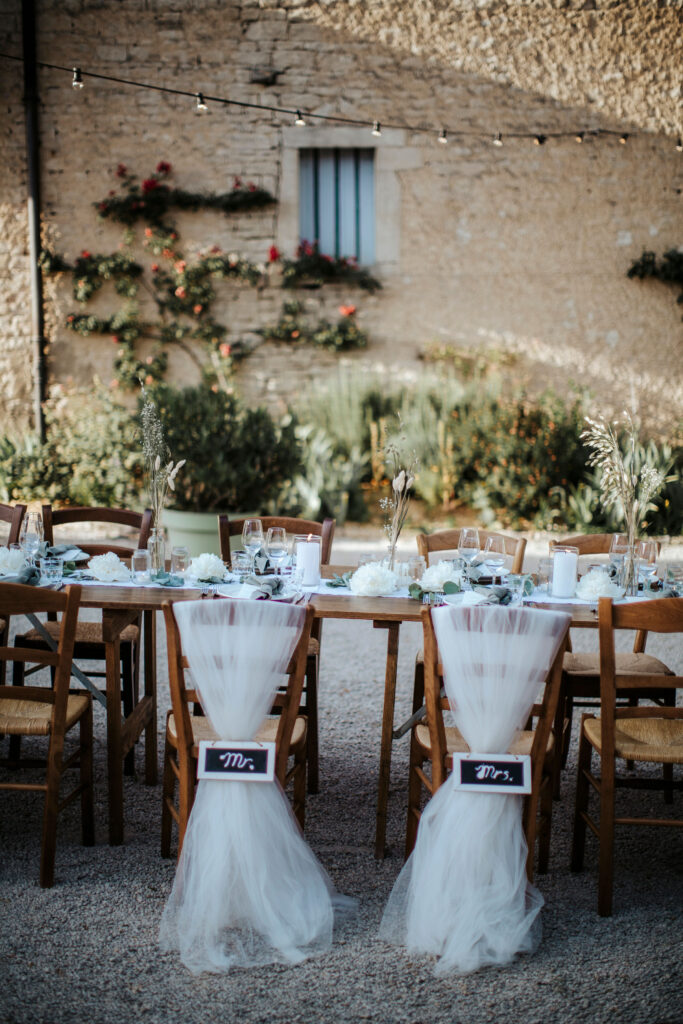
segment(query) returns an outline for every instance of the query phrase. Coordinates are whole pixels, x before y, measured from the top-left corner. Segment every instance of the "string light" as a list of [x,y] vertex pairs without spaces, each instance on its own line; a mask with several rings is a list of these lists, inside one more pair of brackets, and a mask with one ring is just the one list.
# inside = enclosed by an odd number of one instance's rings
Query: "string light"
[[[77,90],[84,87],[84,76],[102,81],[179,96],[196,98],[198,112],[211,113],[204,94],[181,89],[128,79],[92,71],[83,72],[80,67],[70,67],[37,60],[37,67],[72,73],[72,87]],[[570,138],[581,144],[587,136],[614,136],[622,145],[635,135],[612,129],[592,129],[551,132],[547,135],[528,132],[512,132],[507,135],[514,139],[530,139],[537,145],[543,145],[549,137],[557,139]],[[292,116],[296,114],[295,122],[296,126],[305,126],[306,122],[300,110],[268,104],[229,99],[221,96],[209,95],[210,103]],[[306,117],[318,121],[349,125],[357,127],[369,127],[375,136],[381,134],[380,122],[331,114],[313,113],[309,112]],[[392,123],[384,127],[417,133],[432,134],[436,129],[421,125],[410,125],[403,123]],[[485,130],[471,129],[452,132],[457,137],[488,138]],[[438,142],[444,144],[449,141],[447,128],[443,127],[436,137]],[[0,52],[0,59],[24,62],[22,57]],[[498,147],[503,145],[503,135],[498,131],[491,141]],[[679,152],[683,151],[683,143],[678,135],[675,148]]]
[[677,139],[676,143],[675,148],[677,152],[682,152],[683,150],[683,141],[680,135]]

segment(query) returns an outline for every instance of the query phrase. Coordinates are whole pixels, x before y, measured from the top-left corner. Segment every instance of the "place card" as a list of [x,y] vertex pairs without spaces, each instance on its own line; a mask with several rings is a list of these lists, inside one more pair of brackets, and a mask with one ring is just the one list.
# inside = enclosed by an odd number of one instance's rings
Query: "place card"
[[531,790],[531,759],[529,755],[458,753],[454,753],[452,757],[453,767],[453,784],[456,788],[467,791],[514,794],[529,794]]
[[197,766],[197,778],[217,780],[251,782],[272,782],[274,778],[276,747],[275,743],[247,741],[232,742],[223,740],[200,742]]

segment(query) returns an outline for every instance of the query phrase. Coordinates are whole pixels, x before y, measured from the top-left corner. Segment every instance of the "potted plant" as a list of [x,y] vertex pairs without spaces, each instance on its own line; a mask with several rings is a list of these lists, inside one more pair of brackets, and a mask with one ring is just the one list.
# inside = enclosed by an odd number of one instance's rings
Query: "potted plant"
[[163,513],[171,544],[187,546],[192,556],[205,552],[220,553],[216,516],[222,512],[241,517],[245,512],[262,513],[275,506],[286,484],[302,470],[300,443],[295,435],[295,422],[278,424],[264,407],[245,408],[234,395],[204,384],[194,387],[178,388],[168,384],[160,384],[154,388],[153,394],[170,453],[175,461],[186,460],[181,470],[175,477],[175,489],[169,496],[169,508]]

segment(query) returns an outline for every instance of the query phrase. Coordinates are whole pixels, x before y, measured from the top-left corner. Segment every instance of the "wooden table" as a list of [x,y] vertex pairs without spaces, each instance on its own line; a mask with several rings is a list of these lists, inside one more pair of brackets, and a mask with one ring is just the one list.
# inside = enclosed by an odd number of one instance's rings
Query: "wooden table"
[[[157,765],[156,722],[156,653],[154,615],[165,602],[201,599],[200,591],[180,589],[92,586],[83,583],[81,606],[101,610],[103,634],[106,650],[107,755],[109,780],[109,842],[113,845],[123,842],[123,758],[145,730],[145,778],[148,783],[156,783]],[[374,628],[387,629],[387,652],[384,689],[375,839],[375,855],[379,860],[385,856],[386,821],[389,789],[400,626],[402,622],[419,622],[422,605],[408,598],[376,598],[341,595],[332,590],[327,594],[310,596],[318,618],[371,621]],[[122,721],[121,710],[119,641],[121,630],[141,613],[143,618],[144,695],[131,714]],[[588,606],[536,605],[571,611],[573,626],[597,627],[597,616]],[[346,567],[324,567],[325,575],[343,571]]]

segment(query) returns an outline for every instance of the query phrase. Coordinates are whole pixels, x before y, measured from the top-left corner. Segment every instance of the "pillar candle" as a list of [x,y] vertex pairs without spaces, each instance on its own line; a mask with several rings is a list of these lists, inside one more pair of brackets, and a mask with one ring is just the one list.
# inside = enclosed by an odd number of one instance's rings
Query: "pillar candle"
[[574,548],[556,548],[554,552],[553,561],[552,596],[568,598],[574,596],[577,582],[578,550]]
[[320,581],[320,565],[321,549],[320,538],[311,536],[307,539],[297,541],[296,548],[296,558],[297,570],[301,572],[303,586],[317,586]]

